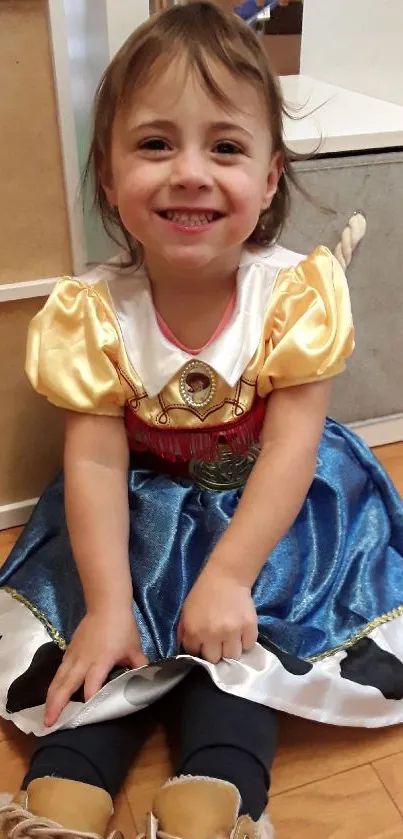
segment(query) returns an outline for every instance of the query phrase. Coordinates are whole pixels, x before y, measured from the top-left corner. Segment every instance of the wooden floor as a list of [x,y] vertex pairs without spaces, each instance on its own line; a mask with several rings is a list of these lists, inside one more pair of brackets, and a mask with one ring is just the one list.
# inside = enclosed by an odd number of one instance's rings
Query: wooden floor
[[[273,773],[271,812],[277,831],[277,839],[403,839],[403,727],[374,731],[333,728],[285,716],[281,720],[280,746]],[[158,730],[133,768],[117,804],[114,822],[125,835],[125,839],[133,839],[138,831],[143,830],[145,813],[150,808],[153,792],[172,774],[165,734]],[[0,791],[13,792],[18,788],[32,744],[30,739],[18,733],[7,723],[0,725]],[[379,448],[376,453],[387,469],[403,496],[403,444]],[[17,535],[18,530],[0,533],[0,560],[5,558]]]

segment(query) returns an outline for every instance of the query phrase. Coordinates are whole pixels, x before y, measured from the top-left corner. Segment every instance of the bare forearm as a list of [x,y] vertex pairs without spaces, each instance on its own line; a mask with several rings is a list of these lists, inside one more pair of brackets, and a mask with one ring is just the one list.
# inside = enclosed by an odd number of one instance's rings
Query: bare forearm
[[314,476],[316,461],[316,450],[304,450],[295,445],[290,445],[288,441],[282,441],[264,449],[255,466],[231,523],[213,553],[210,561],[224,567],[239,580],[242,585],[252,586],[264,564],[275,547],[292,525],[301,508]]
[[65,473],[66,477],[65,496],[67,521],[73,552],[84,591],[88,611],[106,608],[112,603],[117,607],[132,604],[132,585],[128,557],[128,543],[129,525],[126,475],[124,471],[92,462],[81,461],[66,467]]

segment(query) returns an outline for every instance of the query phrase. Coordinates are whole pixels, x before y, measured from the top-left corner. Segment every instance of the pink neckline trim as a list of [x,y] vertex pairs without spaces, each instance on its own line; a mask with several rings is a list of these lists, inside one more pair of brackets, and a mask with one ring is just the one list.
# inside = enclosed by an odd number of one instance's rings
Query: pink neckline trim
[[157,310],[155,312],[158,325],[165,338],[171,343],[189,355],[196,356],[211,345],[222,333],[225,328],[228,324],[234,311],[236,303],[236,290],[234,290],[222,318],[210,339],[207,341],[205,345],[198,349],[191,349],[182,344],[174,335]]

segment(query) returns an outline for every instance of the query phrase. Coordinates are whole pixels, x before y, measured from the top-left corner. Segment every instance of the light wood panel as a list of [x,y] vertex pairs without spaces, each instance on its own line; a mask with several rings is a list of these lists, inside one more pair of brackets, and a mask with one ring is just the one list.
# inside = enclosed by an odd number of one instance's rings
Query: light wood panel
[[51,406],[45,400],[34,393],[25,376],[24,369],[26,338],[28,323],[44,302],[40,300],[25,300],[1,304],[0,311],[0,505],[36,497],[55,473],[61,461],[61,451],[63,418],[62,413]]
[[0,218],[0,284],[60,275],[71,271],[71,253],[57,118],[47,17],[47,0],[0,0],[0,169],[1,191]]

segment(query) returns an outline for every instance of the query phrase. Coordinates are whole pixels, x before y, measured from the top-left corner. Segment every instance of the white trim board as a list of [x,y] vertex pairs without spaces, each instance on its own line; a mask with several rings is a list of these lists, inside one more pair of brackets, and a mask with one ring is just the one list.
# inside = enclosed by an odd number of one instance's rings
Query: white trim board
[[135,2],[129,3],[125,0],[106,0],[106,5],[108,28],[109,49],[111,59],[115,55],[118,50],[133,31],[149,17],[149,0],[135,0]]
[[9,504],[0,506],[0,530],[4,530],[23,525],[27,522],[33,510],[37,503],[38,499],[30,499],[20,502],[16,502]]
[[0,284],[0,303],[25,299],[45,297],[49,295],[60,278],[51,278],[4,284]]
[[69,56],[68,33],[64,4],[59,0],[48,0],[48,9],[49,29],[51,41],[55,88],[66,197],[67,210],[69,222],[72,256],[74,273],[79,275],[84,272],[86,261],[86,251],[83,214],[79,197],[80,177],[80,171],[75,127],[74,108]]
[[403,413],[370,420],[350,424],[350,427],[372,448],[403,441]]
[[[366,443],[372,447],[385,445],[397,442],[403,441],[403,414],[387,417],[361,423],[350,424],[350,426],[357,434],[363,438]],[[23,525],[27,522],[38,500],[39,499],[30,499],[26,501],[0,506],[0,530],[3,530]]]

